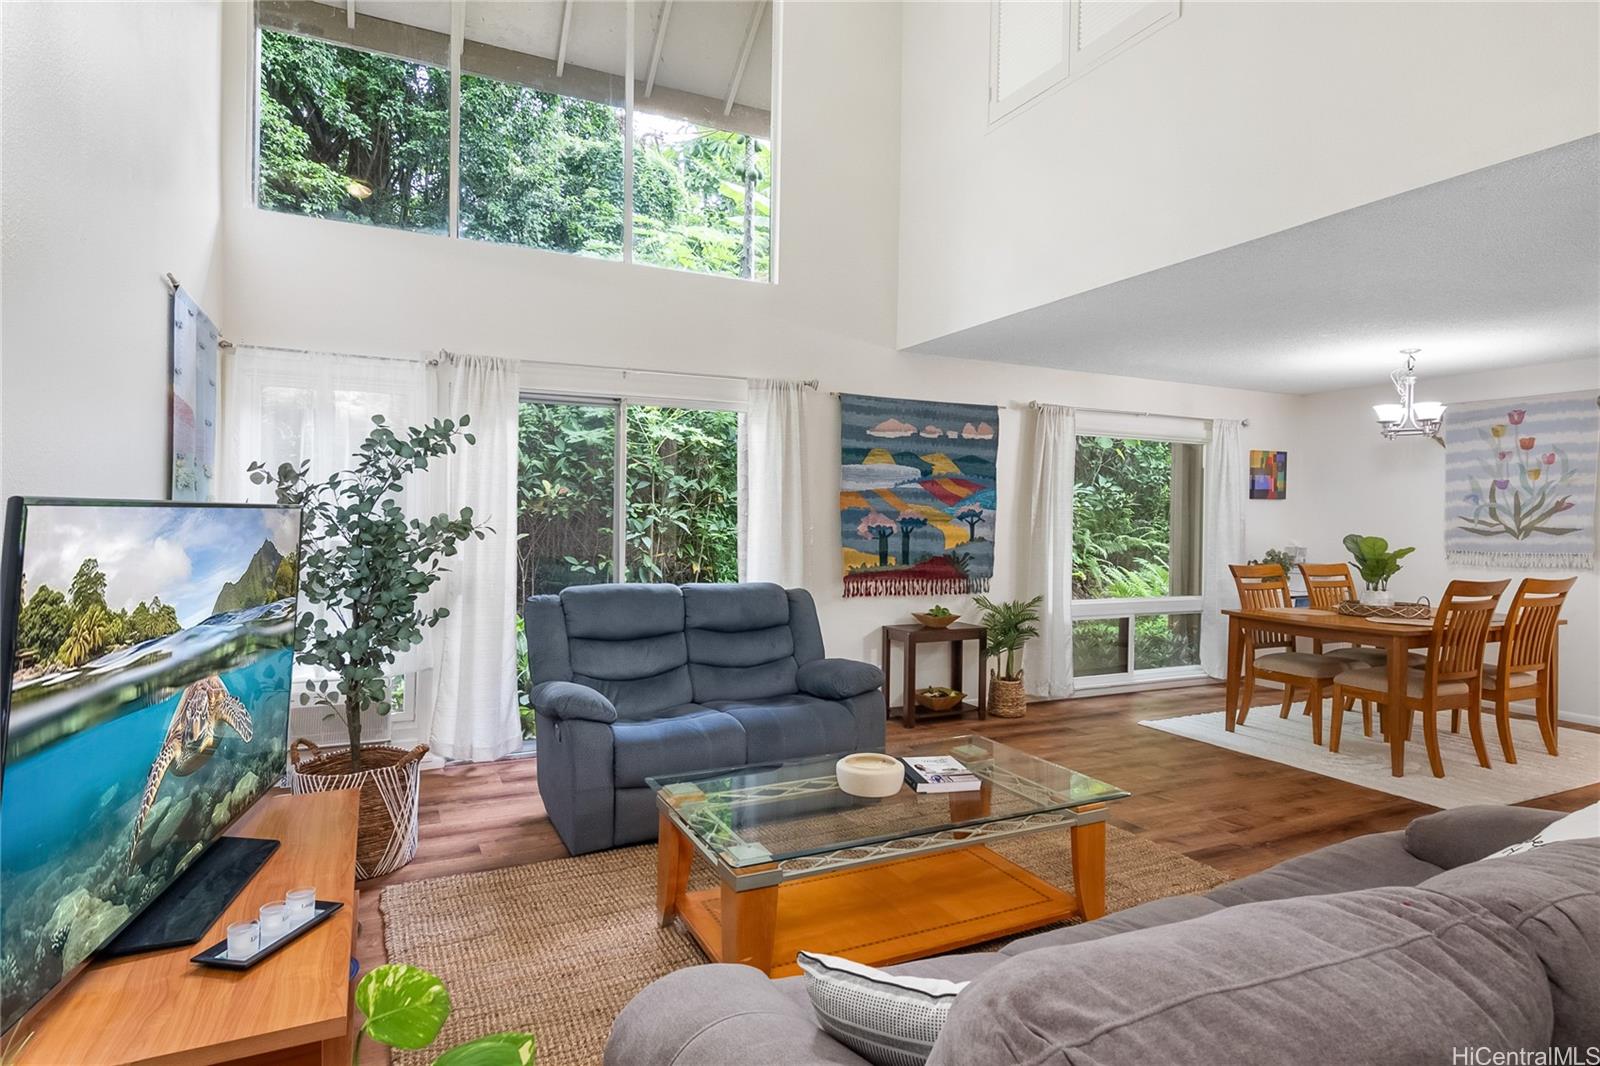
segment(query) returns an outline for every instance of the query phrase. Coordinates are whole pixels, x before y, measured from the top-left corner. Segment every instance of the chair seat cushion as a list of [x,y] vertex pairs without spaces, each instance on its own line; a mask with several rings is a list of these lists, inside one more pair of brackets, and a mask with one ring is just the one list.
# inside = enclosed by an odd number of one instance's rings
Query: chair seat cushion
[[1381,666],[1387,663],[1387,654],[1383,649],[1367,647],[1352,646],[1328,650],[1323,653],[1329,657],[1372,666]]
[[619,788],[642,787],[648,777],[740,766],[747,762],[745,732],[738,721],[728,715],[695,704],[685,704],[648,719],[618,721],[612,725],[614,757],[614,783]]
[[848,708],[840,703],[797,693],[752,699],[711,701],[704,705],[738,722],[746,735],[746,761],[796,758],[854,751],[856,744],[856,721]]
[[[1347,669],[1335,678],[1335,683],[1343,687],[1382,694],[1388,692],[1388,673],[1386,667],[1364,667],[1353,669]],[[1407,695],[1414,698],[1420,698],[1425,694],[1426,676],[1422,669],[1413,667],[1408,669],[1406,675]],[[1444,696],[1465,695],[1468,691],[1468,684],[1462,680],[1438,684],[1438,693]]]
[[1268,672],[1315,679],[1331,679],[1351,666],[1349,661],[1325,655],[1294,652],[1280,652],[1259,657],[1253,663],[1257,673]]
[[[1509,681],[1510,687],[1515,688],[1531,687],[1537,684],[1538,676],[1536,672],[1519,672],[1511,675]],[[1485,686],[1497,685],[1499,677],[1499,665],[1492,663],[1483,666],[1483,677]]]

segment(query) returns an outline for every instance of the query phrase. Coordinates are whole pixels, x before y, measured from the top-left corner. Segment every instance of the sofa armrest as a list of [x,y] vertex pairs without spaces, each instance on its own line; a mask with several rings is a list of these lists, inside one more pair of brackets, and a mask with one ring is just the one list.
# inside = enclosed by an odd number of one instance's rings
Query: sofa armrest
[[635,996],[616,1017],[604,1054],[604,1066],[633,1066],[639,1064],[781,1063],[796,1066],[866,1066],[866,1061],[819,1029],[808,1001],[784,994],[768,976],[748,965],[712,964],[686,968],[657,979]]
[[884,675],[881,669],[871,664],[847,659],[829,658],[812,661],[800,666],[797,673],[797,684],[803,693],[822,699],[833,700],[845,700],[882,688],[884,684]]
[[610,700],[596,690],[573,682],[553,681],[539,684],[533,687],[530,695],[535,711],[560,719],[579,719],[609,724],[618,720],[618,712]]
[[1405,830],[1404,847],[1415,857],[1445,869],[1450,869],[1476,861],[1513,844],[1528,840],[1550,824],[1564,816],[1562,812],[1511,806],[1478,805],[1445,810],[1413,820]]

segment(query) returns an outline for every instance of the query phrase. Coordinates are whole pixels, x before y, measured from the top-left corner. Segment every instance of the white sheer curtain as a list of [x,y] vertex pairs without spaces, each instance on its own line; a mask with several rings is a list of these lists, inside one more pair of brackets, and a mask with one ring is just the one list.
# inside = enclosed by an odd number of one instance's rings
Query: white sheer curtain
[[467,414],[475,441],[448,457],[434,475],[432,500],[438,510],[453,514],[470,506],[474,519],[494,529],[483,540],[469,539],[447,563],[449,571],[437,588],[438,601],[450,611],[428,639],[437,649],[429,746],[444,758],[479,761],[495,759],[521,748],[522,740],[518,711],[515,647],[516,499],[518,384],[516,365],[509,360],[442,353],[435,370],[433,416],[455,420]]
[[1201,621],[1201,666],[1211,678],[1224,678],[1226,670],[1227,625],[1220,611],[1238,605],[1237,593],[1228,566],[1244,561],[1244,509],[1247,496],[1247,465],[1241,439],[1241,424],[1238,420],[1214,419],[1205,452],[1202,548],[1204,562]]
[[742,580],[775,582],[786,587],[803,586],[807,515],[803,503],[803,396],[806,386],[796,381],[761,379],[749,382],[748,409],[741,438],[740,489],[743,554],[741,562]]
[[1040,637],[1028,643],[1024,653],[1029,693],[1046,698],[1065,698],[1073,693],[1072,632],[1073,493],[1076,437],[1075,416],[1070,408],[1041,404],[1034,410],[1032,452],[1035,464],[1027,564],[1024,569],[1028,583],[1020,592],[1021,599],[1042,595]]

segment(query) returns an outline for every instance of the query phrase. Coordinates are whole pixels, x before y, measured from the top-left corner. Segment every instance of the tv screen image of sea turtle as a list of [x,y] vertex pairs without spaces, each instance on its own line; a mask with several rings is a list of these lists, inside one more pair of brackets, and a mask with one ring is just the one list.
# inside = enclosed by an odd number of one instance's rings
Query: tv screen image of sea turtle
[[22,538],[22,585],[0,805],[0,1027],[7,1027],[171,883],[230,822],[282,777],[286,759],[297,579],[299,512],[280,508],[29,503]]

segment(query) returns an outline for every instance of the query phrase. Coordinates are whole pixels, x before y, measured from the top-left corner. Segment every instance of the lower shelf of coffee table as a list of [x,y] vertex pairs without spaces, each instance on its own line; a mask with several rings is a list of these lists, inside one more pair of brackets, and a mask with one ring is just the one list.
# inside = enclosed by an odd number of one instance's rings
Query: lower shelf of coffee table
[[[836,955],[869,965],[884,965],[922,958],[1057,923],[1079,913],[1076,898],[985,847],[973,846],[791,881],[778,886],[771,977],[799,974],[794,959],[799,950]],[[688,892],[677,909],[687,928],[713,961],[722,961],[722,906],[720,889]]]

